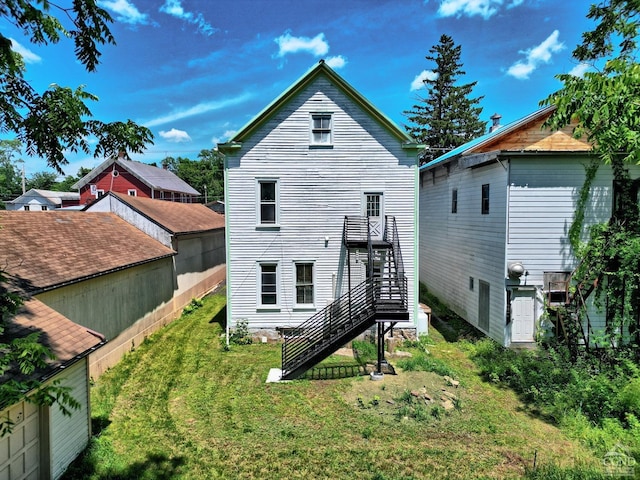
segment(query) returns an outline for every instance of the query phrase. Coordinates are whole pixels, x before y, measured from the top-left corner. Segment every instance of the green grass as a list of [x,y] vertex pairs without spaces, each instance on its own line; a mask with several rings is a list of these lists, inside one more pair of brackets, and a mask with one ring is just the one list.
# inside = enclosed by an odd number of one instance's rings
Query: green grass
[[[424,388],[434,396],[447,386],[440,373],[429,371],[400,372],[398,376],[386,375],[382,382],[372,382],[365,376],[326,380],[302,380],[279,384],[265,384],[268,369],[280,366],[280,345],[266,344],[234,346],[226,352],[221,345],[225,313],[224,293],[206,297],[202,305],[156,334],[96,381],[91,393],[95,436],[83,457],[73,464],[65,479],[297,479],[329,478],[334,479],[513,478],[537,478],[542,468],[560,478],[588,478],[569,475],[596,470],[599,460],[576,440],[569,439],[559,429],[526,412],[515,393],[484,381],[463,347],[447,341],[434,329],[429,347],[434,360],[447,367],[460,382],[458,408],[446,412],[436,404],[423,407],[403,392]],[[330,357],[328,365],[346,362],[343,358]],[[539,467],[533,472],[534,456]],[[417,354],[424,350],[411,348]]]

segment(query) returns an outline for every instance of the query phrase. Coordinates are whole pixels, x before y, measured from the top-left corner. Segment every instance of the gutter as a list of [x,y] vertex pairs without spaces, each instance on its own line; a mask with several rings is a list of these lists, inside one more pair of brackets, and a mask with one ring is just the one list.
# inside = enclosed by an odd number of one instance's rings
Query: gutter
[[[59,283],[27,291],[31,295],[36,295],[57,289],[63,287],[79,283],[83,281],[92,279],[138,266],[158,260],[175,256],[178,252],[174,252],[160,256],[111,269],[77,278]],[[89,333],[95,334],[93,331]]]

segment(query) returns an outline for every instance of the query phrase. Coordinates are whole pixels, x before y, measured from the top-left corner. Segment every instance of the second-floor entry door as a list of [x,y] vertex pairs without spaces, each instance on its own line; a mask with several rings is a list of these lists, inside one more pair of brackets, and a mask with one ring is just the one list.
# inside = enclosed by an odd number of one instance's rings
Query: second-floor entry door
[[372,240],[382,240],[384,232],[384,202],[383,193],[379,192],[365,192],[363,200],[364,214],[369,219],[370,231]]

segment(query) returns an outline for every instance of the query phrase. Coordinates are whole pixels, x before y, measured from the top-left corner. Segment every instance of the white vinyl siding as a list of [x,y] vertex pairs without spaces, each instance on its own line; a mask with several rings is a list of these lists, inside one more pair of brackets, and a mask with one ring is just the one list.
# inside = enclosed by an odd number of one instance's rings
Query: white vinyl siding
[[[334,297],[333,284],[337,290],[336,297],[347,291],[346,264],[343,257],[342,232],[345,215],[363,215],[362,192],[384,192],[385,214],[396,216],[402,253],[409,284],[410,306],[415,306],[416,229],[415,206],[416,159],[415,152],[402,149],[401,143],[340,90],[323,77],[319,77],[302,89],[290,103],[285,105],[243,142],[241,149],[227,154],[226,205],[228,249],[228,298],[231,326],[244,317],[249,320],[250,328],[270,328],[298,325],[310,317],[309,309],[296,309],[294,262],[311,258],[314,262],[314,300],[316,309],[324,308]],[[255,280],[259,262],[278,259],[281,278],[280,312],[256,311],[257,286]],[[278,228],[256,228],[255,183],[261,179],[277,178],[279,195]],[[317,113],[320,109],[332,112],[332,148],[309,148],[309,124],[312,113]]]
[[[470,323],[500,342],[504,338],[505,298],[506,213],[507,201],[506,189],[508,173],[499,163],[495,162],[479,168],[459,168],[455,162],[449,169],[437,168],[434,175],[430,171],[422,172],[420,182],[420,279],[429,290]],[[489,308],[490,316],[488,330],[479,324],[479,295],[478,280],[482,280],[490,286],[491,295]],[[490,214],[481,214],[482,188],[485,184],[491,184]],[[451,215],[451,202],[453,190],[457,190],[457,214]]]
[[55,377],[61,380],[61,384],[71,388],[71,396],[81,404],[80,409],[72,411],[72,416],[65,416],[57,404],[50,408],[50,443],[52,475],[54,479],[60,478],[69,465],[84,449],[87,445],[90,437],[89,426],[89,406],[87,372],[87,363],[85,359],[76,363],[60,374]]

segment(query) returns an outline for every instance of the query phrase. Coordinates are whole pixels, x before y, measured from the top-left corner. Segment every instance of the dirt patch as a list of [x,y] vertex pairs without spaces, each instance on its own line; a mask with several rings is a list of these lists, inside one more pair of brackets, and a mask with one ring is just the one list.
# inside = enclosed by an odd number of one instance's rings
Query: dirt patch
[[351,386],[343,395],[346,402],[356,408],[373,408],[380,413],[396,414],[401,406],[408,403],[406,399],[411,395],[413,404],[422,404],[429,407],[441,407],[445,409],[450,409],[455,405],[455,401],[463,394],[463,387],[452,385],[451,381],[440,375],[431,372],[417,371],[404,372],[400,371],[395,375],[384,375],[383,380],[373,381],[368,377],[364,377],[360,380],[352,382]]

